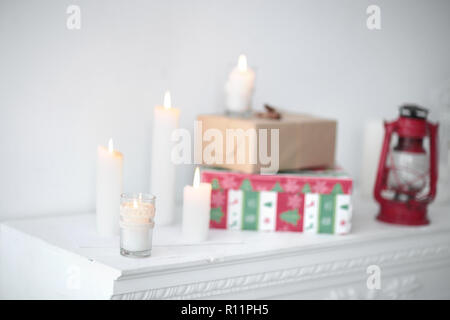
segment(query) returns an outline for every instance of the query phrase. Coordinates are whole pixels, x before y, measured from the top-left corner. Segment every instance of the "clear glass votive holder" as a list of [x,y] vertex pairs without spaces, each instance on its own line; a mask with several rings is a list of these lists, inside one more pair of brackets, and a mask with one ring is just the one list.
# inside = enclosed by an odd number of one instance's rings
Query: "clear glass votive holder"
[[135,194],[125,193],[121,195],[120,212],[120,251],[121,255],[129,257],[146,257],[151,256],[153,230],[154,226],[155,208],[155,196],[141,193]]

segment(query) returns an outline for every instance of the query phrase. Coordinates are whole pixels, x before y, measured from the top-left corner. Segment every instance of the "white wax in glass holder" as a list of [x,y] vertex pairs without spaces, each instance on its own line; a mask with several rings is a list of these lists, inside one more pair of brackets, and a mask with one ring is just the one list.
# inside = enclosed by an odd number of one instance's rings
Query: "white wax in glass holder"
[[153,230],[154,226],[155,206],[155,197],[148,194],[122,194],[121,198],[120,213],[120,253],[125,256],[136,257],[146,257],[151,255]]

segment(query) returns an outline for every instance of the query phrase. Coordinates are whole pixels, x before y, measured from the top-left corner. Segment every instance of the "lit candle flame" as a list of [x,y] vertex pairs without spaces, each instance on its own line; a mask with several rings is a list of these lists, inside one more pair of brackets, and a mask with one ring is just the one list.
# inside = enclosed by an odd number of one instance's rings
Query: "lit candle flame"
[[196,188],[198,188],[200,184],[200,174],[199,167],[196,167],[194,175],[193,183],[193,187]]
[[245,55],[243,54],[242,53],[239,57],[238,62],[238,70],[242,72],[248,71],[247,70],[247,59]]
[[138,208],[138,203],[136,199],[134,199],[133,202],[133,206],[134,208]]
[[167,90],[164,95],[164,108],[169,109],[171,108],[171,99],[170,92]]
[[114,151],[113,142],[112,138],[110,138],[108,144],[108,151],[111,153]]

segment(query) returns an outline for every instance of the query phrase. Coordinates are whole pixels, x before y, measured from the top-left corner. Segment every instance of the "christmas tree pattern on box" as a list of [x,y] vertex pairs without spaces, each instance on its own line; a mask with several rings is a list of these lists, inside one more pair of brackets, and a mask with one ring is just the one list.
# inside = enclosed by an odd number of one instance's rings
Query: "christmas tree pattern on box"
[[219,170],[204,170],[202,174],[202,181],[211,183],[213,188],[211,199],[211,227],[216,228],[240,230],[289,231],[312,233],[345,234],[349,232],[351,227],[351,199],[352,181],[343,171],[331,170],[326,170],[274,175],[266,175],[244,174]]
[[202,181],[211,183],[214,190],[221,189],[229,189],[249,191],[271,191],[293,193],[306,193],[329,194],[333,193],[352,194],[352,179],[341,169],[314,170],[285,172],[273,175],[247,174],[217,169],[206,169],[202,171]]

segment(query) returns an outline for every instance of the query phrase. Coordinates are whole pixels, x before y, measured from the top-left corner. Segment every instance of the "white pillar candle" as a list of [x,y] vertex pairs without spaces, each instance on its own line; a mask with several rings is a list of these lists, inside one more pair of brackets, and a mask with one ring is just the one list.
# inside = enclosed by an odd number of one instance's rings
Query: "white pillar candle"
[[156,222],[160,225],[168,225],[172,223],[174,219],[175,189],[176,178],[175,173],[176,168],[171,159],[171,154],[173,143],[171,139],[172,132],[178,128],[179,116],[179,109],[171,107],[171,101],[170,94],[167,90],[164,97],[164,106],[155,106],[154,112],[152,146],[151,171],[151,193],[156,196],[158,203],[158,216]]
[[200,176],[199,169],[197,166],[194,176],[193,186],[184,186],[183,209],[182,231],[184,239],[191,242],[200,242],[206,240],[207,238],[209,228],[210,214],[211,184],[207,183],[200,183]]
[[96,203],[96,216],[98,233],[102,236],[111,236],[119,234],[119,216],[120,196],[122,192],[123,156],[120,152],[114,150],[112,138],[109,142],[108,148],[102,146],[98,146],[97,166]]
[[155,198],[151,195],[144,195],[140,194],[136,195],[128,194],[123,194],[121,198],[120,211],[120,219],[121,235],[120,240],[121,254],[129,256],[138,256],[142,257],[149,256],[151,253],[155,211]]
[[238,64],[232,71],[225,86],[226,100],[226,107],[228,112],[235,113],[245,113],[250,111],[251,107],[253,93],[254,89],[255,73],[247,65],[247,60],[245,55],[240,55],[239,57]]
[[384,137],[384,131],[383,122],[380,118],[379,120],[373,120],[365,124],[364,131],[362,151],[362,159],[360,179],[360,183],[359,183],[361,195],[365,197],[371,198],[373,195],[374,186],[377,173],[378,165],[382,144]]

